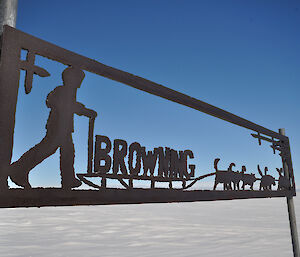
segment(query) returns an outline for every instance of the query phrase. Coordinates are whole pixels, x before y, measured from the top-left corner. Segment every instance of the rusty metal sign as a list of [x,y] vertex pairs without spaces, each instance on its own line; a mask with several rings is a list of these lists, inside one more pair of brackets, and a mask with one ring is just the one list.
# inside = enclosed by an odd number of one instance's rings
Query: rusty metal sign
[[[169,202],[180,202],[275,197],[290,197],[295,195],[295,185],[288,137],[268,129],[221,109],[186,95],[132,74],[110,67],[27,34],[9,26],[5,26],[2,41],[0,72],[0,186],[0,207],[18,207],[103,204],[144,203]],[[129,143],[121,139],[112,139],[104,135],[94,134],[94,123],[97,118],[97,110],[90,109],[76,100],[76,93],[84,79],[86,71],[117,81],[135,88],[197,110],[251,130],[253,138],[257,139],[260,146],[264,141],[270,145],[274,153],[281,155],[283,166],[276,169],[276,177],[270,174],[268,168],[257,165],[257,172],[248,172],[246,166],[236,167],[235,163],[220,164],[220,158],[211,161],[211,170],[200,176],[195,175],[196,166],[193,162],[194,156],[192,149],[178,150],[160,146],[150,149],[141,142]],[[49,110],[45,134],[38,144],[27,151],[17,160],[12,163],[12,156],[17,98],[19,88],[20,70],[24,70],[26,74],[24,87],[27,95],[31,93],[34,76],[46,77],[51,76],[45,67],[36,66],[35,56],[41,56],[69,66],[61,73],[63,84],[52,90],[44,101]],[[30,171],[48,157],[55,153],[59,148],[60,155],[61,188],[32,188],[28,180]],[[85,173],[75,173],[74,168],[74,145],[72,137],[74,130],[74,114],[89,117],[88,156],[88,165]],[[193,190],[193,186],[208,177],[214,177],[214,186],[209,190]],[[149,188],[137,188],[135,181],[150,181]],[[107,179],[119,181],[120,188],[110,188],[107,183]],[[8,188],[8,178],[17,185],[22,188]],[[20,56],[21,50],[26,50],[26,60],[21,60]],[[82,184],[88,185],[90,189],[79,189]],[[164,183],[168,187],[160,188],[158,183]],[[173,187],[174,183],[180,183],[181,187]],[[95,183],[93,178],[99,178],[99,183]]]

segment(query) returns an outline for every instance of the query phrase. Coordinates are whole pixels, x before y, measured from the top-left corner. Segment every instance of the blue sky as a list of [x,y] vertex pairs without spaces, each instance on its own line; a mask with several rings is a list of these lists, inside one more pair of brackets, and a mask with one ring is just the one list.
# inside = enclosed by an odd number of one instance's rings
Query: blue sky
[[[299,96],[300,38],[298,31],[300,23],[300,4],[296,1],[82,1],[38,1],[19,1],[17,28],[23,31],[67,49],[91,58],[116,68],[124,70],[182,92],[226,110],[275,131],[283,127],[290,138],[294,168],[297,181],[299,180],[298,170],[300,166],[299,105],[298,100]],[[272,153],[271,149],[265,142],[261,147],[250,135],[250,131],[127,86],[86,72],[86,77],[78,93],[77,100],[98,112],[95,128],[95,134],[106,135],[112,140],[119,138],[126,140],[129,144],[136,141],[150,150],[159,146],[168,146],[178,150],[192,149],[196,158],[190,163],[196,164],[196,175],[200,175],[213,171],[213,160],[217,157],[221,158],[220,167],[227,168],[230,162],[235,162],[238,170],[244,165],[258,176],[256,165],[269,166],[270,174],[277,176],[275,168],[280,166],[280,158]],[[17,110],[13,160],[15,160],[31,147],[39,142],[45,134],[45,125],[49,111],[45,104],[45,98],[50,91],[62,83],[61,74],[65,66],[43,58],[38,58],[37,62],[49,71],[51,76],[47,78],[35,77],[32,92],[25,96],[22,77]],[[60,185],[58,153],[37,166],[30,174],[30,181],[33,186],[50,186]],[[86,171],[87,137],[88,120],[83,117],[76,117],[74,139],[76,151],[75,168],[79,174]]]

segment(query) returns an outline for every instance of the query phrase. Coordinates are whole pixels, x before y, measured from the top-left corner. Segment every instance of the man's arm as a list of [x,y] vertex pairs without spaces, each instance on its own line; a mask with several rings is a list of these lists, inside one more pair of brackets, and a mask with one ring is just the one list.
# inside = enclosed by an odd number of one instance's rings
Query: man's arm
[[78,102],[76,102],[75,107],[75,113],[80,116],[83,116],[81,115],[91,118],[96,118],[97,116],[97,112],[91,109],[86,108],[84,105]]

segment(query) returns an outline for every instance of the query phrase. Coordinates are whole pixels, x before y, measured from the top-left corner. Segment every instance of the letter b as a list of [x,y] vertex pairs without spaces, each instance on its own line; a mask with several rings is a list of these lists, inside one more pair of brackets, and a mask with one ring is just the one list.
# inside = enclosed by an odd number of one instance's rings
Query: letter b
[[[111,142],[109,138],[105,136],[97,135],[96,134],[95,151],[94,168],[94,172],[104,174],[109,172],[111,165],[111,157],[107,154],[110,152],[111,148]],[[104,143],[105,143],[106,147],[105,148],[101,148],[101,144]],[[103,165],[101,165],[101,162],[102,160],[106,163]]]

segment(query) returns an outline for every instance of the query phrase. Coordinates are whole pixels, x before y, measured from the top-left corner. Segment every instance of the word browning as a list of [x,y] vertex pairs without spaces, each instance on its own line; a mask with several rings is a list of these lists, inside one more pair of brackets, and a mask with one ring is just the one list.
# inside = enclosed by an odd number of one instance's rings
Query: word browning
[[[182,178],[184,177],[188,179],[195,176],[195,165],[191,164],[188,165],[188,159],[193,159],[195,154],[190,150],[179,151],[166,147],[159,147],[147,152],[145,147],[136,142],[129,145],[125,140],[117,139],[113,140],[113,151],[112,148],[112,143],[108,137],[101,135],[96,135],[95,147],[94,170],[95,173],[104,174],[108,173],[112,167],[113,174],[117,174],[120,172],[124,175],[128,175],[128,173],[132,175],[138,175],[142,172],[142,176],[154,176],[155,171],[157,170],[157,176],[161,177],[178,178]],[[112,157],[110,154],[112,149]],[[126,163],[126,156],[128,161]]]

